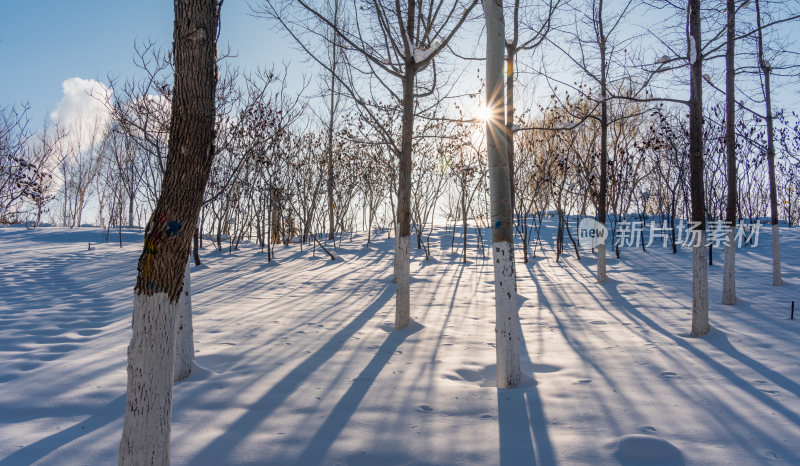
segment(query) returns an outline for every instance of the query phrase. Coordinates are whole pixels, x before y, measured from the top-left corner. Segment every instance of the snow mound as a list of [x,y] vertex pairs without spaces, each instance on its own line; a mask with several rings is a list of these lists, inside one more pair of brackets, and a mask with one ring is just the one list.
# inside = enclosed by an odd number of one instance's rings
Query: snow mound
[[652,465],[681,465],[685,464],[681,451],[668,441],[649,435],[634,434],[621,437],[618,441],[613,443],[612,447],[614,451],[613,455],[621,464],[626,466],[641,465],[645,464]]

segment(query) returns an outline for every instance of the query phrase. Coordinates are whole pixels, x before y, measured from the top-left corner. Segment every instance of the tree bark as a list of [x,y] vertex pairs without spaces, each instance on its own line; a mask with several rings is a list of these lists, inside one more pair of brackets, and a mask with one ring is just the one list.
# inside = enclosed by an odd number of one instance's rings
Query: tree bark
[[132,228],[134,225],[134,207],[135,195],[131,195],[129,198],[128,222],[128,227]]
[[521,378],[520,357],[520,330],[512,255],[513,228],[511,214],[508,157],[506,151],[506,132],[503,123],[503,75],[505,32],[502,0],[483,0],[487,29],[486,75],[487,91],[486,101],[490,117],[487,121],[487,146],[490,182],[492,244],[494,264],[496,326],[497,388],[511,388],[518,384]]
[[196,266],[201,266],[201,260],[199,254],[199,236],[200,238],[199,224],[195,229],[193,237],[193,245],[192,252],[194,261]]
[[128,384],[122,436],[119,449],[119,464],[169,464],[169,458],[174,360],[175,325],[189,247],[213,160],[216,74],[216,43],[218,20],[218,2],[214,0],[175,0],[174,44],[175,80],[167,160],[160,195],[146,229],[144,247],[138,263],[138,272],[134,296],[133,335],[128,350]]
[[697,337],[709,333],[707,260],[705,245],[705,209],[703,144],[702,79],[701,31],[700,0],[689,0],[689,38],[688,43],[691,75],[690,80],[689,124],[690,128],[689,142],[691,203],[694,228],[699,231],[693,245],[693,277],[692,324],[691,335]]
[[731,305],[736,304],[735,279],[735,250],[734,237],[736,222],[736,204],[738,199],[737,186],[738,179],[737,172],[735,124],[735,16],[736,0],[727,0],[726,75],[726,148],[728,179],[726,214],[726,220],[729,230],[725,247],[723,273],[723,287],[722,304]]

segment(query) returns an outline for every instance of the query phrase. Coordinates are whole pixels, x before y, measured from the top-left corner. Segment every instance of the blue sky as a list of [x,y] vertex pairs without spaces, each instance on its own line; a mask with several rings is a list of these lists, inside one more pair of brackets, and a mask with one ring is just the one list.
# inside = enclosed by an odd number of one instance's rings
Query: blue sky
[[[126,78],[137,72],[132,63],[134,41],[152,39],[165,48],[170,46],[172,37],[173,3],[166,0],[3,0],[0,9],[0,62],[4,66],[0,78],[0,105],[30,102],[32,122],[37,126],[54,111],[63,97],[62,83],[71,78],[95,79],[105,83],[108,75]],[[304,57],[294,50],[292,42],[280,33],[271,30],[267,20],[251,17],[247,0],[224,0],[222,17],[221,49],[228,45],[237,56],[231,60],[244,71],[292,60],[297,65]],[[776,105],[797,106],[800,99],[799,89],[777,87]],[[294,72],[314,73],[308,64],[293,67]],[[795,38],[799,35],[794,26],[780,31]]]
[[[21,0],[17,1],[3,0],[0,9],[0,60],[3,70],[0,74],[0,106],[30,101],[34,123],[40,124],[57,105],[63,96],[62,82],[73,77],[90,78],[105,82],[107,75],[129,77],[135,72],[132,62],[134,40],[152,39],[164,47],[171,46],[173,21],[173,3],[166,0]],[[233,61],[244,69],[251,69],[258,65],[270,66],[274,62],[300,58],[288,46],[289,42],[270,29],[266,20],[250,17],[246,0],[226,0],[223,5],[221,46],[228,44],[238,56]]]

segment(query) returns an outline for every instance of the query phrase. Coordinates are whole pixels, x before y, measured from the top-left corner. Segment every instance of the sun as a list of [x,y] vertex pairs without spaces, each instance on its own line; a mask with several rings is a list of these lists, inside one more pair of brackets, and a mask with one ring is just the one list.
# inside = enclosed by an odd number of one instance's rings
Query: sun
[[491,113],[488,107],[484,104],[480,104],[475,106],[472,112],[475,120],[478,121],[485,122],[491,119]]

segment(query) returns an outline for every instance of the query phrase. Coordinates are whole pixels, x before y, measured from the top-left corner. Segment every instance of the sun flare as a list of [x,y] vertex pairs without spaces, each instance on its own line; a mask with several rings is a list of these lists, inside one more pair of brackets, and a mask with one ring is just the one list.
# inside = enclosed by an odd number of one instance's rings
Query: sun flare
[[475,120],[479,121],[484,122],[488,121],[491,117],[491,113],[488,107],[484,103],[476,106],[473,110],[473,115]]

